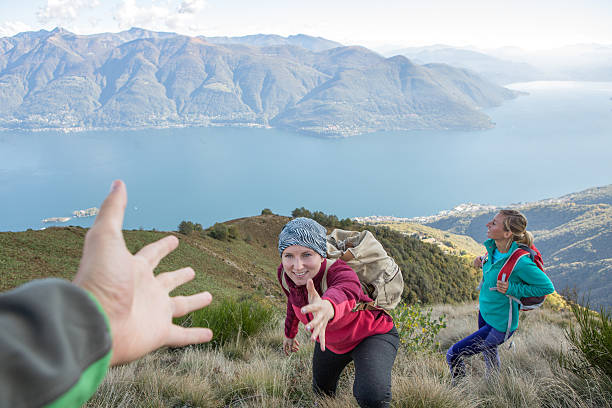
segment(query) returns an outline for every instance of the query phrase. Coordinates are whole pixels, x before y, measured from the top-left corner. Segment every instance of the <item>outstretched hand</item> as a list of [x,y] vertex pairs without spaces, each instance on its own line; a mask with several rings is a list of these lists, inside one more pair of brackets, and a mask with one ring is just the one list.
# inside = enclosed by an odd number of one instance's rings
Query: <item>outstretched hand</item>
[[162,346],[180,346],[211,341],[212,331],[207,328],[184,328],[172,323],[172,317],[179,317],[208,305],[213,300],[209,292],[203,292],[190,296],[169,297],[171,291],[194,278],[195,272],[188,267],[154,276],[153,271],[162,259],[178,246],[178,239],[173,236],[168,236],[144,247],[134,255],[128,251],[122,233],[123,216],[127,202],[127,192],[123,182],[117,180],[112,184],[111,191],[103,203],[93,226],[86,235],[83,253],[79,268],[73,282],[94,295],[105,311],[109,319],[113,341],[111,364],[116,365],[134,360]]
[[308,298],[309,304],[303,307],[301,310],[303,314],[309,313],[313,313],[313,320],[307,324],[306,329],[311,332],[311,340],[315,342],[318,336],[322,351],[325,351],[325,335],[327,324],[334,316],[334,309],[330,301],[326,299],[322,299],[314,287],[313,279],[308,279],[307,284]]

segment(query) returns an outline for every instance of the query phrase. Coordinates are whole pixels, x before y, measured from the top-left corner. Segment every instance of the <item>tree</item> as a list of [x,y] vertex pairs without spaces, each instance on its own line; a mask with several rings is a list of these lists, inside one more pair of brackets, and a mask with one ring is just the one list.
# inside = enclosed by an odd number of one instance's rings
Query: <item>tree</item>
[[183,221],[179,224],[178,228],[178,232],[185,235],[190,235],[192,234],[194,230],[194,226],[193,222],[189,221]]
[[261,215],[273,215],[273,212],[268,208],[266,208],[261,211]]
[[312,218],[312,216],[313,216],[311,212],[303,207],[299,208],[296,208],[296,209],[292,211],[292,217],[294,218],[303,217]]

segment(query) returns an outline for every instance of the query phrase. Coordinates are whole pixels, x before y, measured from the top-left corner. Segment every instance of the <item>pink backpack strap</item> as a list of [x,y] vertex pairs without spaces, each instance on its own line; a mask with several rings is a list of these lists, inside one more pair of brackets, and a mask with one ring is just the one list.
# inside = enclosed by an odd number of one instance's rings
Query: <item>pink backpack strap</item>
[[498,274],[497,280],[507,282],[514,269],[520,258],[524,256],[529,256],[529,252],[519,248],[514,251],[508,258],[500,270]]

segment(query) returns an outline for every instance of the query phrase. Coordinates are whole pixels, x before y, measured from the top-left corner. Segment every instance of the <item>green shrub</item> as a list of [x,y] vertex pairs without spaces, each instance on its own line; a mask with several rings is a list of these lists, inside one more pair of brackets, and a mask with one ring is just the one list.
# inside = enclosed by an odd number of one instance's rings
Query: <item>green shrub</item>
[[268,208],[266,208],[261,211],[261,215],[273,215],[273,212]]
[[223,301],[214,303],[207,307],[193,312],[184,318],[177,319],[177,323],[185,327],[209,327],[213,332],[213,339],[209,344],[217,346],[221,346],[227,343],[233,343],[238,344],[242,340],[252,336],[264,329],[272,322],[275,316],[275,312],[272,307],[263,305],[256,301],[248,299],[240,301],[232,299],[224,299]]
[[228,240],[229,232],[228,227],[224,224],[220,223],[216,223],[210,228],[209,233],[209,235],[213,238],[223,241],[224,241]]
[[405,303],[401,303],[394,309],[390,311],[397,329],[400,336],[400,341],[405,348],[410,351],[433,351],[439,344],[434,341],[436,336],[442,328],[446,328],[445,315],[440,316],[437,320],[431,317],[432,309],[424,310],[419,303],[409,305]]
[[[183,221],[179,224],[178,229],[177,229],[179,233],[186,235],[190,235],[195,232],[200,233],[203,231],[203,226],[199,223],[194,223],[190,221]],[[142,226],[140,229],[142,230]]]
[[612,379],[612,318],[610,312],[602,307],[599,313],[594,312],[589,309],[589,304],[587,300],[584,307],[575,302],[570,302],[570,307],[573,314],[576,319],[576,323],[571,322],[565,334],[573,347],[575,352],[585,360],[592,367],[599,369]]
[[228,228],[228,237],[231,239],[237,239],[239,238],[239,234],[238,230],[235,226],[231,225]]

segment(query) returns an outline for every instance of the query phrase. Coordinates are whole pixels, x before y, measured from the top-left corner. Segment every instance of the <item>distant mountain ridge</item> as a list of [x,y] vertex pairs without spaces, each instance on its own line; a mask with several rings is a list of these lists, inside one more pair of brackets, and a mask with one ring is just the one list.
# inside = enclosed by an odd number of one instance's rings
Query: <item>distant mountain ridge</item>
[[469,69],[495,83],[502,84],[506,84],[536,80],[545,78],[545,74],[538,69],[526,63],[497,58],[490,55],[472,50],[440,45],[438,46],[404,48],[392,51],[384,54],[389,56],[394,55],[403,55],[413,60],[418,63],[444,63],[455,67],[459,67]]
[[[524,213],[528,220],[528,228],[535,236],[536,245],[542,252],[548,273],[558,290],[566,288],[576,288],[581,295],[590,297],[592,305],[602,305],[612,309],[612,219],[612,185],[589,189],[557,198],[543,200],[531,203],[511,205],[503,208],[515,208]],[[468,235],[478,242],[486,240],[486,224],[502,207],[472,205],[459,207],[435,216],[415,218],[407,221],[418,222],[428,226],[457,234]]]
[[612,45],[588,44],[576,44],[555,49],[535,51],[528,51],[513,47],[507,47],[485,51],[445,45],[436,45],[421,47],[412,47],[393,50],[384,52],[385,56],[403,55],[418,63],[443,63],[472,70],[490,81],[503,85],[516,82],[539,81],[612,81]]
[[314,52],[322,51],[333,48],[342,47],[343,45],[337,42],[328,40],[321,37],[312,37],[304,34],[292,35],[285,37],[277,35],[273,35],[257,34],[238,37],[212,37],[198,36],[208,42],[216,44],[240,44],[261,47],[277,46],[282,45],[298,46]]
[[439,64],[420,66],[401,56],[386,58],[363,47],[343,47],[324,39],[301,35],[288,37],[262,35],[232,38],[204,38],[134,29],[116,34],[106,33],[81,37],[58,27],[52,31],[28,32],[0,39],[0,128],[41,129],[77,129],[229,125],[275,127],[330,136],[345,136],[382,130],[451,129],[479,129],[492,127],[490,119],[480,108],[495,106],[517,96],[515,92],[490,83],[470,71]]

